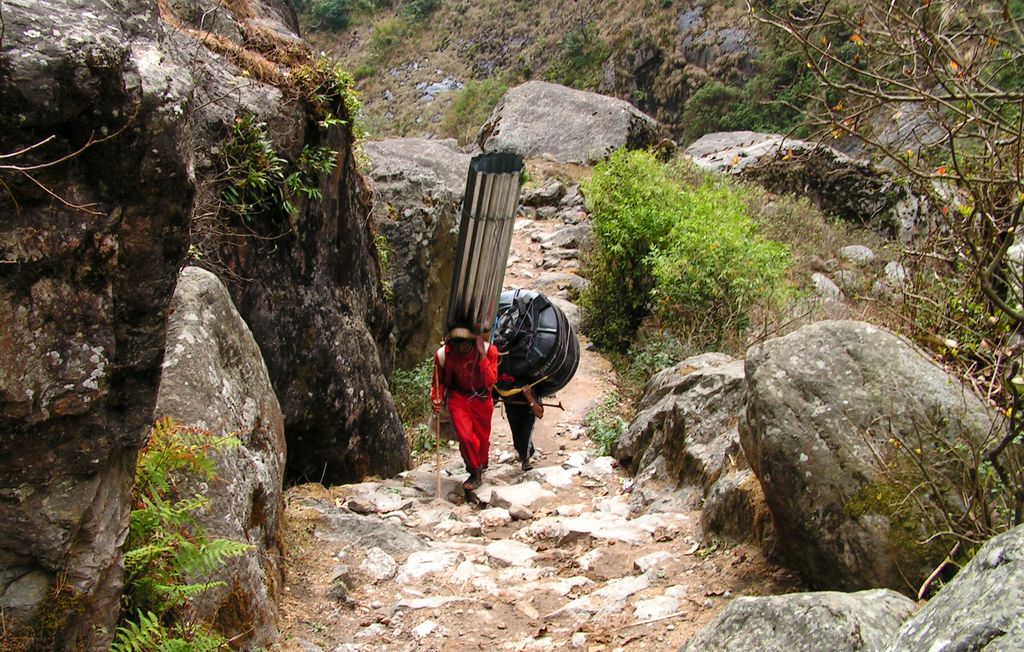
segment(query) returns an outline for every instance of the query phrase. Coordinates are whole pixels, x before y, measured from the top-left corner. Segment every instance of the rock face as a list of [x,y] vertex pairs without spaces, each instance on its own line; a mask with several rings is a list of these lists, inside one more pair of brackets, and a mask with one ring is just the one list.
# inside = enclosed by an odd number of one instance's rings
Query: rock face
[[904,650],[978,650],[1003,651],[1024,649],[1024,525],[990,539],[977,553],[963,570],[900,629],[898,634],[885,649],[889,652]]
[[[888,480],[887,470],[912,463],[899,448],[911,441],[924,448],[923,458],[935,455],[928,442],[981,441],[992,428],[992,416],[980,400],[904,340],[880,328],[865,323],[849,321],[822,321],[750,349],[745,362],[749,396],[739,426],[742,448],[761,485],[776,528],[779,560],[800,572],[812,586],[848,590],[881,587],[913,592],[947,551],[916,546],[912,542],[923,539],[919,514],[898,511],[897,506],[907,494]],[[938,513],[939,507],[921,494],[927,511]]]
[[[290,62],[259,59],[297,48],[292,10],[286,3],[247,4],[245,12],[233,13],[218,4],[219,20],[201,23],[212,35],[185,28],[187,21],[207,16],[198,5],[175,5],[177,14],[164,19],[183,26],[184,37],[203,66],[189,67],[190,59],[181,60],[178,83],[188,86],[197,99],[194,121],[205,129],[194,143],[198,184],[203,193],[193,216],[193,243],[201,252],[201,265],[230,276],[229,293],[260,347],[284,415],[288,445],[287,475],[294,480],[310,479],[332,483],[377,474],[390,475],[404,469],[408,457],[404,437],[386,381],[393,363],[392,323],[382,289],[380,267],[368,221],[370,194],[355,165],[350,128],[320,129],[317,115],[288,93],[292,83],[273,73]],[[253,115],[266,126],[265,135],[276,155],[290,161],[299,160],[305,147],[325,147],[337,152],[335,169],[315,182],[321,201],[293,197],[294,213],[209,224],[204,219],[216,202],[217,161],[228,128],[238,115]],[[220,44],[228,59],[246,65],[245,69],[230,67],[201,44]],[[351,120],[340,98],[328,109],[340,120]],[[222,43],[239,37],[247,49],[243,58]],[[301,61],[295,68],[307,75],[317,61]]]
[[448,289],[454,264],[461,204],[471,157],[455,150],[453,142],[409,138],[364,143],[364,151],[374,166],[370,174],[374,196],[374,206],[371,214],[376,231],[386,239],[390,254],[386,268],[386,276],[391,288],[391,305],[395,323],[396,367],[408,369],[428,358],[435,350],[443,335]]
[[42,0],[5,3],[0,61],[0,149],[5,165],[53,165],[30,172],[34,179],[7,170],[0,172],[0,334],[0,603],[8,635],[26,634],[36,649],[107,649],[118,613],[121,584],[120,546],[126,531],[129,489],[136,453],[151,421],[163,348],[167,306],[186,250],[190,201],[189,155],[180,145],[191,138],[189,122],[164,91],[168,83],[155,55],[167,36],[148,4],[126,3],[115,16],[108,2]]
[[899,183],[886,171],[827,147],[778,135],[752,132],[719,132],[705,135],[687,147],[684,153],[704,168],[735,174],[757,182],[772,191],[807,196],[824,210],[851,222],[870,226],[886,236],[896,238],[905,243],[932,230],[936,216],[931,215],[926,202]]
[[[386,381],[393,355],[390,339],[391,321],[383,295],[380,274],[367,221],[370,203],[351,156],[344,156],[336,172],[322,182],[324,202],[307,205],[296,232],[279,240],[235,241],[230,253],[231,265],[247,282],[232,288],[232,296],[262,350],[284,413],[289,452],[288,475],[294,479],[309,479],[332,483],[373,474],[393,474],[405,468],[408,456],[401,427]],[[350,152],[351,142],[341,137],[327,144],[339,152]]]
[[[235,275],[231,291],[263,350],[294,440],[294,475],[329,479],[401,470],[406,460],[404,440],[384,378],[391,365],[390,325],[367,221],[369,198],[352,161],[349,134],[338,129],[321,141],[315,121],[270,81],[281,83],[281,69],[256,53],[287,50],[296,43],[293,7],[279,0],[228,4],[202,0],[154,4],[42,0],[5,3],[0,61],[0,151],[6,165],[39,166],[24,174],[1,170],[0,285],[0,511],[0,600],[7,632],[26,636],[35,649],[107,649],[118,613],[121,584],[120,551],[128,515],[127,494],[137,451],[152,419],[165,334],[166,310],[190,240],[204,252],[221,252],[219,271]],[[340,152],[338,168],[320,184],[323,202],[300,204],[286,237],[201,236],[201,222],[217,212],[219,145],[237,116],[256,114],[284,156],[296,161],[305,144],[325,144]],[[287,47],[259,50],[270,41]]]
[[486,152],[503,151],[514,152],[525,158],[537,157],[547,153],[562,162],[591,162],[601,160],[619,147],[640,148],[655,144],[659,140],[657,123],[627,102],[546,82],[531,81],[510,89],[481,129],[477,144]]
[[710,353],[690,358],[657,374],[649,380],[636,416],[613,447],[613,454],[623,466],[638,476],[634,493],[645,502],[652,501],[664,486],[681,486],[688,489],[690,499],[682,498],[689,508],[696,508],[706,492],[732,465],[731,459],[742,463],[736,426],[737,416],[742,407],[744,392],[743,363],[723,354]]
[[715,619],[689,640],[679,652],[814,652],[820,650],[862,652],[881,650],[915,608],[913,601],[891,590],[880,589],[848,594],[834,592],[804,593],[764,597],[740,597],[735,600]]
[[253,546],[249,552],[232,560],[212,578],[225,583],[200,595],[195,605],[198,616],[215,624],[225,635],[248,648],[270,645],[276,637],[277,596],[282,582],[282,527],[285,444],[281,411],[259,349],[219,279],[203,269],[188,267],[180,274],[168,326],[166,354],[156,408],[157,417],[171,416],[177,425],[198,427],[218,437],[233,433],[242,443],[217,455],[217,479],[213,487],[194,487],[194,492],[207,496],[210,502],[198,520],[211,536],[245,542]]

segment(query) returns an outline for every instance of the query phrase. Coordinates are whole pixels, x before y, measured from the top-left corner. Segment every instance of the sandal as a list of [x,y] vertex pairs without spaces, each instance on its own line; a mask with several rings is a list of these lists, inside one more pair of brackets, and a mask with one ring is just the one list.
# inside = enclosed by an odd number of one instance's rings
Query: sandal
[[477,475],[470,475],[470,477],[462,483],[463,488],[466,492],[470,492],[474,491],[480,487],[482,483],[481,478]]

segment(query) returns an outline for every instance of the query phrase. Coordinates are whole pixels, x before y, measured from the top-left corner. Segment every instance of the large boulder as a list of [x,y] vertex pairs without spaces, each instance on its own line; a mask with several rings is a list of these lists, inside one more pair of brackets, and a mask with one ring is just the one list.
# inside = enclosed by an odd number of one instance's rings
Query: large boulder
[[[206,0],[154,3],[112,3],[101,0],[42,0],[5,4],[0,59],[0,155],[4,155],[0,268],[0,479],[0,600],[6,631],[35,649],[108,649],[119,610],[122,575],[120,556],[128,513],[127,496],[137,451],[153,418],[169,300],[190,242],[208,265],[232,277],[231,290],[263,350],[298,443],[295,474],[327,479],[397,471],[406,465],[404,439],[384,378],[391,365],[390,326],[368,224],[368,195],[355,168],[349,131],[338,129],[321,141],[315,118],[300,112],[280,65],[262,57],[299,53],[293,7],[282,0],[228,4]],[[265,123],[281,153],[295,161],[306,144],[326,144],[340,153],[338,169],[321,183],[322,202],[300,202],[287,237],[267,237],[257,229],[225,231],[218,220],[221,144],[238,115],[252,113]]]
[[111,3],[100,0],[39,0],[4,4],[0,64],[0,150],[4,164],[25,167],[24,175],[6,167],[0,174],[0,416],[0,601],[6,635],[35,649],[108,649],[119,610],[122,570],[120,549],[127,526],[129,492],[136,455],[152,419],[163,349],[167,309],[187,247],[188,218],[192,197],[190,153],[180,145],[192,138],[191,122],[167,87],[171,83],[156,53],[169,53],[176,46],[150,3]]
[[406,138],[364,142],[364,150],[372,165],[370,175],[374,199],[371,216],[376,231],[386,239],[389,254],[385,272],[391,291],[390,301],[395,323],[396,367],[409,369],[432,355],[443,335],[448,289],[453,271],[461,204],[471,157],[456,150],[453,142]]
[[[232,20],[207,22],[200,1],[165,6],[164,19],[181,27],[179,34],[190,42],[191,58],[179,62],[173,79],[194,94],[195,122],[202,130],[200,137],[186,144],[194,148],[196,182],[202,192],[193,215],[192,232],[197,264],[230,278],[229,293],[260,347],[284,415],[288,445],[287,475],[290,479],[334,483],[356,480],[370,474],[392,475],[404,469],[408,460],[406,442],[386,380],[393,366],[392,322],[382,283],[380,265],[369,220],[371,196],[357,167],[350,114],[343,98],[335,97],[325,109],[347,126],[323,129],[320,109],[295,97],[300,81],[325,65],[303,49],[292,31],[294,15],[288,3],[267,1],[263,4],[250,2],[236,14],[220,3],[217,10]],[[224,214],[218,180],[223,177],[223,149],[237,116],[251,116],[266,126],[260,134],[279,159],[299,161],[306,147],[324,147],[336,153],[334,170],[309,182],[320,200],[311,202],[298,193],[289,198],[294,211],[276,210],[243,218]],[[195,19],[214,34],[196,29]],[[242,49],[230,47],[239,37]]]
[[742,131],[707,134],[688,146],[684,153],[700,167],[740,176],[760,184],[773,192],[794,194],[808,197],[825,211],[856,224],[868,226],[888,237],[896,238],[905,243],[931,232],[939,217],[922,196],[915,193],[889,171],[862,160],[854,159],[834,149],[814,143],[793,139],[781,135]]
[[612,453],[627,470],[639,475],[648,468],[663,468],[669,479],[677,484],[697,486],[703,491],[711,486],[731,464],[730,459],[741,459],[738,433],[736,428],[737,416],[742,408],[745,388],[743,362],[722,354],[708,353],[685,360],[653,376],[647,384],[637,413],[630,425],[613,446]]
[[686,642],[679,652],[816,652],[820,650],[835,652],[878,652],[913,612],[917,605],[908,598],[888,589],[875,589],[850,594],[835,592],[801,593],[762,597],[740,597],[733,601],[712,621]]
[[962,571],[904,625],[885,649],[889,652],[908,650],[928,650],[938,652],[957,650],[985,650],[992,652],[1024,649],[1024,525],[989,539]]
[[257,344],[231,302],[226,288],[216,276],[200,268],[188,267],[182,271],[171,307],[166,354],[156,408],[157,418],[171,417],[178,426],[198,428],[218,437],[234,434],[241,445],[216,453],[217,478],[212,486],[194,481],[178,488],[186,495],[198,492],[210,501],[198,520],[211,536],[249,543],[253,547],[240,557],[233,558],[211,578],[225,583],[200,595],[194,605],[197,615],[246,648],[268,646],[276,639],[277,601],[283,578],[283,484],[285,457],[284,427],[280,408]]
[[654,120],[625,101],[546,82],[530,81],[510,89],[501,100],[481,129],[477,142],[484,152],[513,152],[525,158],[549,155],[561,162],[587,163],[601,160],[620,147],[642,148],[659,142],[658,125]]
[[748,398],[739,426],[742,448],[762,487],[777,532],[777,553],[783,563],[799,571],[813,587],[851,590],[883,586],[912,593],[947,553],[943,543],[917,544],[934,534],[925,529],[926,518],[940,516],[942,508],[958,510],[952,487],[941,485],[941,475],[934,475],[940,495],[919,494],[907,501],[907,490],[893,478],[912,472],[917,458],[928,464],[938,458],[934,446],[978,445],[993,429],[993,416],[982,401],[905,340],[881,328],[855,321],[822,321],[750,349],[746,359]]

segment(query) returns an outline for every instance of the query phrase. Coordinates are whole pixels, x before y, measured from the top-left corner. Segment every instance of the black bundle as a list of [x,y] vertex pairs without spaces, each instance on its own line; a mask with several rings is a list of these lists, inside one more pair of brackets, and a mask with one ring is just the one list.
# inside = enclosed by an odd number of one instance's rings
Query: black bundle
[[494,331],[494,343],[500,351],[498,389],[504,391],[535,383],[533,392],[539,396],[550,395],[562,388],[571,380],[578,366],[580,354],[578,340],[572,327],[564,313],[541,293],[529,290],[518,289],[505,291],[500,295]]

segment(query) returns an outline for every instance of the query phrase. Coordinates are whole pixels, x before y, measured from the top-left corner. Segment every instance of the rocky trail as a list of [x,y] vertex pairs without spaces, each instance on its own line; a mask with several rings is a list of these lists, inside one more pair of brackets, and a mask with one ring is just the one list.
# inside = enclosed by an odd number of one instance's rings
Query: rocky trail
[[[490,463],[478,505],[467,504],[460,484],[466,475],[456,447],[442,450],[442,500],[436,499],[434,457],[399,477],[325,488],[316,483],[293,487],[286,493],[286,579],[282,594],[279,651],[414,650],[675,650],[737,595],[785,593],[794,589],[792,576],[768,563],[756,546],[729,547],[701,540],[699,511],[643,513],[630,503],[631,480],[610,457],[599,457],[582,424],[585,414],[615,387],[612,366],[582,340],[581,362],[573,381],[556,396],[544,399],[565,408],[549,407],[534,430],[534,470],[521,471],[502,408],[495,409]],[[560,211],[530,210],[517,224],[505,287],[534,287],[557,299],[574,280],[576,236],[583,216],[571,200]]]

